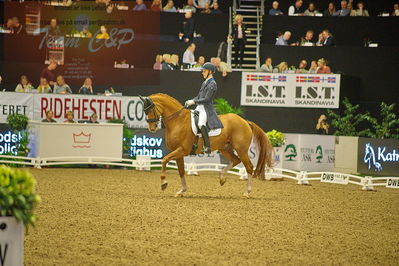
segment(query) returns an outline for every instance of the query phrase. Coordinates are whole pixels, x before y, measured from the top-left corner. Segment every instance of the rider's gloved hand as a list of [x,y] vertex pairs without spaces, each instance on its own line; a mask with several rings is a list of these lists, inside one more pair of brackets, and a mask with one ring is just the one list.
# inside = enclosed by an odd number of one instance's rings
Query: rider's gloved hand
[[185,106],[186,108],[192,105],[196,105],[195,104],[194,100],[188,100],[185,102]]

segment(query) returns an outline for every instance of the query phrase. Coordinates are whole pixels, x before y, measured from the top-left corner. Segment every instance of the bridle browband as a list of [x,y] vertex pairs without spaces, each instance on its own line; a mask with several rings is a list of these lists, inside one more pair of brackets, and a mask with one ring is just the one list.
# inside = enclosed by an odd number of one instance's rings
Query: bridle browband
[[169,116],[163,118],[160,114],[160,112],[158,108],[150,98],[146,97],[145,98],[140,96],[139,96],[142,101],[143,101],[144,105],[144,113],[147,115],[152,112],[154,116],[154,118],[150,119],[147,118],[145,119],[147,123],[158,123],[159,121],[163,121],[161,122],[164,123],[172,119],[180,113],[184,108],[185,107],[183,107]]

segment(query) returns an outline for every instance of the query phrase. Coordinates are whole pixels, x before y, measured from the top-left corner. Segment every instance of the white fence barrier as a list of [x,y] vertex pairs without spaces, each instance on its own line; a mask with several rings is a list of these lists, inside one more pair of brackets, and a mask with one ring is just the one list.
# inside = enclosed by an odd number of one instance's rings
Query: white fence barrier
[[[363,190],[375,190],[374,187],[383,186],[390,188],[399,188],[399,177],[382,177],[360,176],[349,174],[333,172],[322,172],[324,171],[315,172],[297,171],[280,168],[266,169],[265,176],[266,180],[287,178],[295,180],[299,184],[308,185],[310,181],[317,181],[336,184],[351,184],[361,186]],[[136,159],[128,159],[104,157],[87,157],[83,156],[71,157],[62,157],[40,158],[27,157],[4,155],[0,155],[0,164],[14,164],[30,166],[37,168],[44,166],[69,165],[89,164],[102,165],[109,165],[130,168],[134,168],[137,170],[143,170],[160,169],[162,166],[162,160],[157,160],[151,159],[147,156],[140,156]],[[219,172],[227,165],[218,163],[197,163],[192,162],[184,164],[188,175],[193,175],[202,171],[212,171]],[[236,167],[227,172],[238,176],[242,179],[247,179],[247,174],[245,168],[238,168]],[[177,169],[176,161],[170,161],[166,166],[170,169]]]

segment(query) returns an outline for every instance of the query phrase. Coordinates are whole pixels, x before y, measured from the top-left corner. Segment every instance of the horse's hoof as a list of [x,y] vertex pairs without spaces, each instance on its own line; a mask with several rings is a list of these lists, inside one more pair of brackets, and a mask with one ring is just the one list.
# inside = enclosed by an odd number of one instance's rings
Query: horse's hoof
[[177,192],[175,195],[176,198],[181,197],[185,196],[183,195],[185,194],[181,192]]
[[167,188],[168,184],[168,182],[165,182],[161,184],[161,189],[164,190]]
[[220,185],[223,186],[226,182],[227,178],[226,180],[226,177],[222,177],[218,180],[220,181]]
[[243,197],[246,198],[250,198],[250,193],[246,192],[244,194],[243,192]]

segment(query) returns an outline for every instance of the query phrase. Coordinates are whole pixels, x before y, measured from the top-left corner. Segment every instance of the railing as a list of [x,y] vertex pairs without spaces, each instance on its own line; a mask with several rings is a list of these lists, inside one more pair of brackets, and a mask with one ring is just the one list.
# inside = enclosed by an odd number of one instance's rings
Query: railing
[[265,8],[264,1],[266,0],[261,0],[261,8],[260,13],[261,11],[261,15],[262,17],[265,13]]
[[[383,186],[393,188],[399,188],[399,177],[376,177],[366,176],[366,177],[349,174],[333,172],[316,172],[296,171],[288,169],[276,168],[266,170],[265,177],[266,180],[279,179],[285,178],[295,180],[297,184],[308,185],[310,181],[318,181],[327,183],[342,184],[351,184],[361,186],[364,191],[375,190],[374,187]],[[87,157],[83,156],[71,157],[61,157],[41,158],[25,157],[6,155],[0,155],[0,163],[25,165],[40,168],[44,166],[69,165],[91,164],[100,165],[109,165],[130,168],[134,168],[137,170],[149,170],[162,167],[162,160],[156,160],[145,157],[134,159],[130,159],[103,157]],[[185,169],[188,175],[196,175],[200,172],[205,171],[212,171],[219,172],[227,165],[212,163],[185,163]],[[242,179],[247,179],[247,174],[245,168],[233,167],[228,173],[239,176]],[[171,161],[167,164],[167,168],[174,169],[178,168],[175,161]]]
[[[227,63],[229,68],[232,69],[231,60],[232,62],[232,42],[230,38],[230,37],[232,33],[232,18],[233,20],[232,13],[232,9],[233,8],[229,7],[229,31],[227,41]],[[234,1],[233,1],[234,3],[236,2]]]
[[257,29],[256,46],[256,70],[260,70],[260,12],[258,7],[256,12],[257,16]]

